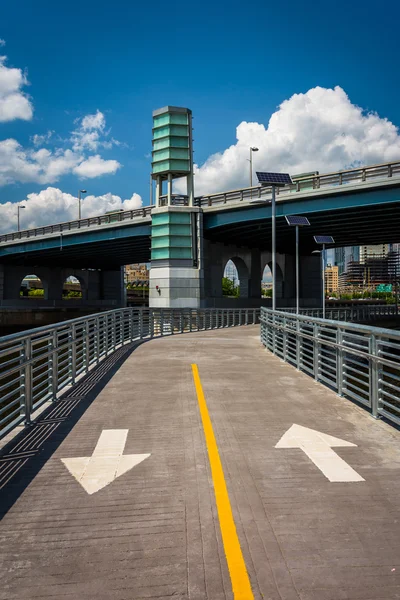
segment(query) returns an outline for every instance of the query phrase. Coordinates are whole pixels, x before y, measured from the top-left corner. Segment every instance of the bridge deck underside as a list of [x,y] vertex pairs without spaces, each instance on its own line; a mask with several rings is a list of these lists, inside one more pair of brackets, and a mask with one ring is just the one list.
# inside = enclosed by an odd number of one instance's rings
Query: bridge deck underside
[[126,264],[150,262],[150,239],[148,235],[142,236],[104,239],[96,242],[77,243],[69,246],[60,244],[56,247],[29,250],[29,244],[26,244],[26,251],[7,255],[0,257],[2,263],[34,266],[36,265],[59,266],[73,268],[114,269]]
[[[310,222],[310,226],[300,228],[300,252],[307,255],[317,248],[313,239],[313,235],[330,235],[334,238],[336,247],[385,243],[396,243],[400,241],[400,201],[386,204],[374,205],[336,210],[317,211],[310,213],[300,211],[296,213],[293,208],[289,214],[306,214]],[[245,215],[239,220],[232,211],[232,219],[225,213],[226,224],[208,227],[209,216],[205,215],[205,236],[210,240],[242,246],[257,247],[267,250],[271,248],[271,228],[270,207],[251,207],[252,220],[245,219]],[[277,237],[277,252],[295,254],[295,236],[294,227],[288,226],[285,217],[284,207],[278,205],[276,225]]]

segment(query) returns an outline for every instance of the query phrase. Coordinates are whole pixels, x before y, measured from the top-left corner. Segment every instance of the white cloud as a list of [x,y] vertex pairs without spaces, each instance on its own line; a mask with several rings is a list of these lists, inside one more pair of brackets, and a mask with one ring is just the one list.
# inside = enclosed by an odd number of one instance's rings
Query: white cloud
[[104,114],[97,109],[96,113],[91,115],[87,115],[82,119],[81,124],[82,129],[87,130],[93,130],[93,129],[97,130],[104,131],[105,126],[106,122],[105,121]]
[[92,178],[97,177],[101,175],[108,174],[113,174],[122,166],[119,162],[115,160],[105,160],[100,157],[100,155],[94,155],[96,156],[91,156],[86,160],[82,162],[77,166],[73,170],[73,172],[82,178]]
[[[6,67],[7,56],[0,56],[0,122],[5,122],[17,119],[30,120],[33,115],[33,107],[30,101],[21,89],[25,86],[29,84],[25,74],[18,68]],[[2,42],[0,46],[5,45]]]
[[5,40],[0,38],[0,47],[5,46],[6,43]]
[[30,138],[34,146],[40,146],[49,143],[54,133],[55,132],[50,130],[46,133],[41,135],[40,134],[36,134],[34,135]]
[[61,176],[71,172],[78,164],[84,160],[82,156],[69,150],[57,150],[53,152],[44,148],[37,150],[23,148],[15,139],[7,139],[0,142],[0,185],[4,185],[19,182],[25,183],[29,182],[46,183],[56,182]]
[[[27,194],[27,198],[20,203],[26,207],[20,214],[22,230],[39,226],[72,220],[78,218],[78,199],[73,195],[63,192],[59,188],[49,187],[37,193]],[[100,196],[87,195],[82,200],[82,217],[101,215],[110,210],[117,210],[121,209],[130,210],[142,207],[142,198],[135,192],[130,199],[123,199],[119,196],[108,193]],[[17,207],[15,203],[8,202],[0,205],[0,232],[9,232],[16,229],[16,221]]]
[[[253,170],[277,171],[288,172],[292,174],[317,170],[322,173],[345,168],[355,164],[370,164],[387,162],[400,159],[400,135],[397,127],[385,118],[381,118],[375,113],[365,113],[362,109],[352,103],[341,87],[330,89],[316,87],[303,94],[296,94],[283,102],[271,117],[267,127],[260,123],[241,122],[236,131],[237,142],[222,152],[210,156],[202,166],[195,165],[195,194],[200,195],[249,185],[249,147],[254,146],[259,147],[259,152],[253,154]],[[185,185],[181,182],[177,182],[175,191],[183,191]]]
[[[44,184],[55,183],[64,175],[73,173],[82,178],[92,178],[107,174],[114,174],[122,165],[115,159],[105,160],[99,154],[89,155],[90,151],[96,150],[101,146],[111,147],[115,143],[110,140],[103,142],[101,136],[105,126],[105,119],[103,114],[98,111],[95,115],[88,115],[80,121],[81,125],[75,133],[80,132],[79,144],[74,142],[75,138],[71,138],[72,148],[62,148],[56,147],[52,149],[44,148],[45,144],[49,145],[54,136],[54,131],[49,130],[44,134],[36,134],[31,138],[34,148],[25,148],[16,140],[12,138],[0,141],[0,186],[20,182],[34,182]],[[94,136],[91,142],[89,136]],[[94,127],[98,129],[90,129]]]
[[106,121],[103,113],[97,110],[95,114],[87,115],[81,119],[75,120],[75,124],[79,126],[71,134],[71,138],[72,146],[75,151],[81,151],[85,149],[92,151],[96,151],[100,148],[110,149],[111,147],[121,145],[119,141],[113,138],[109,138],[110,130],[105,131]]

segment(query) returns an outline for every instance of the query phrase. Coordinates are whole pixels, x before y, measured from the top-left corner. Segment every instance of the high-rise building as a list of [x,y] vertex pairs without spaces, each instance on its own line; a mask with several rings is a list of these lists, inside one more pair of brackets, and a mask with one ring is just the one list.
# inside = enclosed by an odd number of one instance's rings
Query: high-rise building
[[335,248],[334,251],[334,265],[338,266],[339,274],[340,275],[347,271],[350,262],[360,260],[360,246],[353,246],[349,247]]

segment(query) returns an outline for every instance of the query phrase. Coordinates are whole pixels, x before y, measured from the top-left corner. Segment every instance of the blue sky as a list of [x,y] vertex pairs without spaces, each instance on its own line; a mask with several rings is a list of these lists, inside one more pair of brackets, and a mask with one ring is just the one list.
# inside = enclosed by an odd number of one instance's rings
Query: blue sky
[[[357,160],[382,162],[395,156],[400,146],[395,128],[385,129],[385,118],[396,126],[400,124],[400,83],[395,62],[399,55],[398,26],[400,11],[399,4],[391,0],[381,7],[369,1],[325,3],[305,2],[228,1],[194,3],[148,2],[70,0],[66,2],[21,0],[1,5],[0,38],[6,41],[0,52],[7,56],[7,66],[25,70],[29,85],[23,87],[33,108],[32,119],[16,119],[0,122],[0,140],[13,139],[25,150],[32,149],[32,136],[54,132],[49,142],[41,145],[50,150],[71,148],[71,131],[82,129],[82,119],[101,110],[104,120],[101,139],[118,141],[84,155],[100,154],[103,161],[112,160],[123,165],[113,173],[79,180],[79,170],[69,172],[51,181],[49,177],[34,181],[14,173],[0,189],[0,204],[19,201],[50,186],[73,196],[84,186],[95,197],[110,193],[127,200],[137,192],[147,205],[150,164],[152,109],[169,104],[191,107],[194,117],[195,162],[199,164],[199,184],[212,192],[216,185],[246,185],[247,163],[238,150],[232,164],[238,173],[236,179],[229,176],[226,149],[237,144],[236,129],[241,122],[259,124],[260,128],[242,127],[243,148],[252,135],[260,145],[271,115],[295,94],[306,94],[315,88],[333,90],[338,85],[348,99],[348,107],[360,106],[365,116],[370,110],[379,114],[383,137],[388,140],[383,152],[371,142],[369,154],[358,151],[338,156],[337,147],[329,160],[318,161],[321,151],[318,140],[312,149],[303,151],[307,159],[305,163],[292,157],[283,159],[281,149],[274,156],[270,140],[259,159],[264,169],[269,156],[274,167],[299,168],[309,165],[321,170],[344,167],[346,162]],[[286,119],[304,122],[312,133],[304,105],[297,107],[291,104]],[[220,153],[218,162],[201,171],[201,167],[214,153]],[[352,115],[340,124],[344,138],[351,129]],[[326,94],[313,95],[313,105],[326,106]],[[361,148],[366,145],[365,139],[357,132]],[[360,121],[360,128],[370,127],[372,122]],[[347,102],[342,94],[337,103],[343,107]],[[325,136],[321,148],[328,148]]]

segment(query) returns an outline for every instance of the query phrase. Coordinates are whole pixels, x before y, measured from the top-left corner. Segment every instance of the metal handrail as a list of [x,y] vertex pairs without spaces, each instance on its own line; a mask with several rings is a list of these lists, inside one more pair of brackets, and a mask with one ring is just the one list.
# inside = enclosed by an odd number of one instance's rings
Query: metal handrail
[[[282,196],[287,197],[295,192],[314,191],[318,191],[322,188],[330,188],[353,183],[368,183],[372,180],[377,179],[386,179],[400,176],[400,161],[386,163],[351,169],[306,177],[296,181],[292,185],[288,185],[281,188],[276,188],[277,200]],[[267,187],[254,186],[201,196],[195,199],[195,203],[199,206],[211,206],[233,202],[248,201],[271,196],[272,187]]]
[[0,235],[0,243],[4,242],[20,240],[24,241],[44,235],[50,235],[56,233],[61,234],[82,229],[89,228],[95,226],[101,226],[113,224],[140,218],[146,218],[150,216],[153,206],[148,206],[138,209],[123,211],[91,217],[50,225]]
[[262,307],[261,312],[261,338],[263,345],[276,355],[335,391],[340,395],[355,401],[368,408],[374,417],[384,417],[400,426],[400,331],[396,331],[330,319],[325,319],[282,311],[275,311]]
[[91,315],[56,324],[0,337],[0,439],[20,424],[31,424],[33,413],[46,402],[56,401],[60,394],[108,356],[122,346],[139,340],[175,334],[259,323],[260,310],[252,308],[246,309],[142,309],[124,308]]
[[[396,304],[386,304],[370,305],[359,305],[347,307],[337,307],[327,308],[325,312],[327,319],[338,321],[354,322],[367,321],[374,321],[378,318],[389,317],[393,317],[398,315],[398,308]],[[312,317],[323,318],[323,310],[319,308],[304,308],[299,310],[299,314]],[[290,313],[296,313],[296,308],[285,308],[280,310]]]
[[[277,201],[282,195],[285,199],[295,192],[306,192],[318,191],[322,188],[331,188],[353,183],[363,183],[367,184],[372,180],[386,179],[400,177],[400,161],[373,165],[302,178],[296,181],[291,185],[276,189]],[[95,226],[102,226],[118,222],[129,221],[140,217],[145,218],[149,217],[154,206],[147,206],[138,209],[123,211],[77,220],[20,231],[0,235],[0,243],[23,240],[28,240],[44,235],[48,235],[84,229]],[[210,207],[231,202],[249,201],[258,198],[268,198],[271,194],[271,187],[254,186],[196,197],[195,204],[201,207]]]

